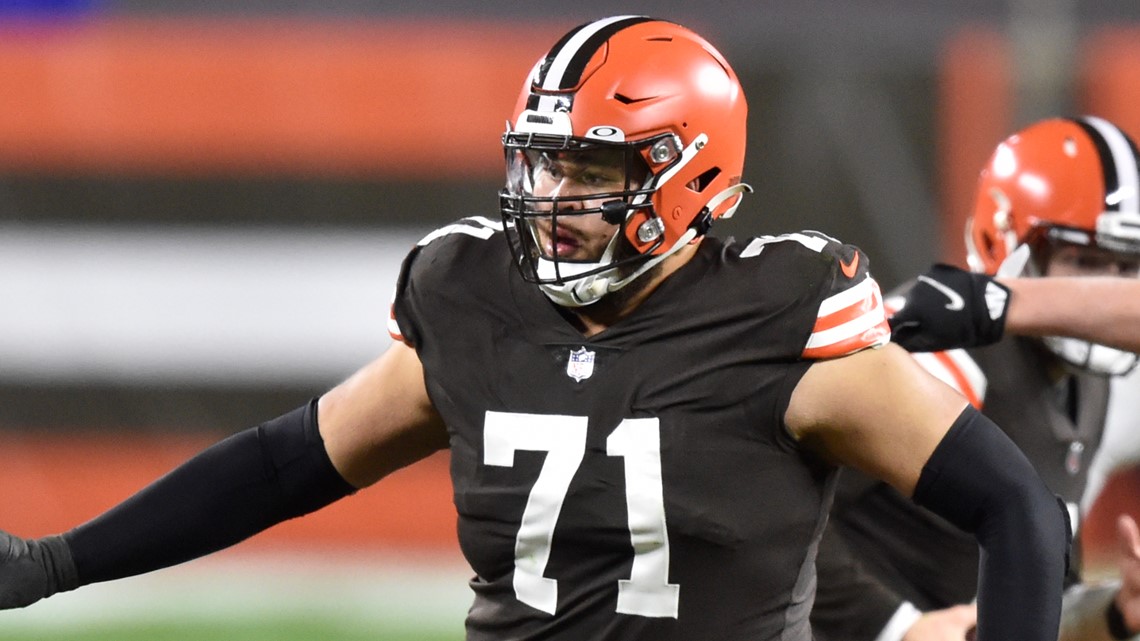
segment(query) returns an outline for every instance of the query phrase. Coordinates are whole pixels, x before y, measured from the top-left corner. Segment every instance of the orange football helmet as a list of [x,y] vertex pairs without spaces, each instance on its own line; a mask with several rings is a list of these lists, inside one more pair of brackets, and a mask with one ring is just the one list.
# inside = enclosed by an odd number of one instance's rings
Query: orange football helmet
[[[722,55],[702,37],[675,23],[639,16],[616,16],[584,24],[566,33],[530,71],[503,139],[507,168],[507,184],[499,194],[503,220],[515,233],[508,236],[523,277],[539,286],[554,302],[568,306],[584,306],[623,286],[706,231],[714,218],[731,216],[749,187],[741,183],[745,149],[747,106],[739,80]],[[534,173],[543,154],[556,154],[560,158],[580,154],[584,163],[603,154],[624,158],[624,188],[575,197],[550,197],[534,193]],[[606,221],[621,226],[600,260],[571,261],[544,250],[535,228],[539,220],[556,230],[560,216],[601,214]],[[602,206],[586,207],[586,201],[601,202]]]
[[1019,245],[1028,245],[1039,269],[1043,243],[1052,240],[1095,246],[1128,253],[1140,252],[1140,177],[1136,145],[1122,130],[1101,118],[1085,117],[1073,119],[1055,118],[1036,123],[1000,142],[979,177],[974,213],[967,225],[966,241],[969,265],[975,271],[996,274],[1000,265]]
[[[1001,142],[980,174],[974,212],[966,227],[967,260],[972,270],[989,274],[1038,276],[1045,272],[1051,253],[1064,244],[1096,249],[1095,255],[1113,257],[1104,263],[1137,264],[1140,250],[1140,155],[1133,140],[1112,123],[1093,116],[1074,118],[1054,118],[1035,123]],[[1071,338],[1047,337],[1044,343],[1065,361],[1084,370],[1111,375],[1126,373],[1136,365],[1136,355]]]

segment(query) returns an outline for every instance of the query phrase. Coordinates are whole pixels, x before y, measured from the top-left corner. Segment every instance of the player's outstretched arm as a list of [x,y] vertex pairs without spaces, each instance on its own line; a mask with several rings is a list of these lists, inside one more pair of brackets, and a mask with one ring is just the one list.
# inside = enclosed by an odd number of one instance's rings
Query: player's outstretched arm
[[277,523],[312,512],[447,445],[446,432],[428,403],[419,362],[411,348],[396,343],[382,356],[323,397],[282,416],[229,437],[207,449],[104,514],[64,534],[32,540],[0,534],[0,609],[23,607],[55,593],[88,584],[144,573],[193,559],[237,543]]
[[999,281],[1011,291],[1010,305],[1006,317],[1006,332],[1029,336],[1068,336],[1132,352],[1140,352],[1140,278],[1100,276],[1094,277],[1005,278]]
[[414,349],[397,341],[379,358],[321,397],[319,407],[320,432],[330,459],[341,476],[358,488],[370,485],[390,473],[448,447],[448,435],[442,420],[432,406],[425,387],[422,365]]
[[1082,277],[993,277],[938,263],[919,276],[905,294],[888,300],[897,308],[890,320],[893,341],[910,351],[936,351],[987,345],[999,341],[1005,333],[1028,336],[1067,336],[1132,352],[1140,352],[1140,279],[1129,277],[1096,276]]
[[6,609],[26,606],[53,594],[74,589],[79,585],[76,569],[66,542],[59,535],[28,540],[0,531],[0,604]]
[[1070,536],[1064,511],[1021,452],[994,424],[972,408],[957,394],[925,372],[900,347],[889,345],[812,365],[795,387],[785,418],[789,430],[805,445],[837,464],[850,465],[887,482],[906,495],[974,535],[985,549],[979,578],[978,641],[1017,639],[1024,641],[1056,641]]

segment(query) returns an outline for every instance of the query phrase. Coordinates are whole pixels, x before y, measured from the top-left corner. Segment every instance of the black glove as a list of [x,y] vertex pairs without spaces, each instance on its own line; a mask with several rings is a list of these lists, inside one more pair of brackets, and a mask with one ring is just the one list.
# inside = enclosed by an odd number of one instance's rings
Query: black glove
[[79,586],[78,575],[67,543],[59,536],[51,536],[38,539],[24,539],[0,531],[0,610],[23,607],[59,592],[72,590]]
[[1009,300],[1009,290],[988,275],[966,271],[946,264],[937,264],[918,278],[914,285],[905,295],[905,305],[889,319],[893,341],[911,352],[923,352],[988,345],[997,342],[1003,335]]

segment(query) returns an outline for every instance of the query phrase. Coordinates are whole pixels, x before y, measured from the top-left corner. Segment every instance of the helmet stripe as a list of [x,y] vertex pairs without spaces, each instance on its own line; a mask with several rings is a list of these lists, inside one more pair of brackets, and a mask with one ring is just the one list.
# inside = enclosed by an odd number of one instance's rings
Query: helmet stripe
[[624,29],[637,24],[651,21],[653,19],[643,16],[628,16],[601,26],[585,39],[577,50],[567,57],[564,51],[562,58],[566,60],[566,64],[561,81],[561,88],[568,89],[577,85],[581,80],[582,75],[590,59],[599,48],[616,33]]
[[[647,16],[626,16],[610,17],[582,25],[566,34],[550,51],[542,62],[534,82],[544,91],[559,91],[573,88],[580,82],[585,66],[600,46],[616,33],[630,26],[653,20]],[[554,105],[545,103],[555,99],[532,94],[528,102],[528,108],[541,111],[552,110]]]
[[1087,133],[1097,149],[1104,172],[1106,211],[1118,211],[1132,213],[1140,213],[1140,171],[1137,150],[1130,138],[1115,126],[1102,119],[1089,116],[1076,121]]

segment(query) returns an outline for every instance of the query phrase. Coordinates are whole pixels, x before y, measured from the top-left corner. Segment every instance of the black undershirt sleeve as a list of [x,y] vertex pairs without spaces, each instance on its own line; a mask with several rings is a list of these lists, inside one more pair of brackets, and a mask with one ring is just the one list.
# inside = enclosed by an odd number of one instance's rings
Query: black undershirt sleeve
[[995,424],[972,407],[967,407],[948,431],[923,468],[912,499],[977,537],[980,549],[978,597],[978,641],[1056,641],[1061,601],[1071,538],[1067,512],[1043,482],[1024,455]]
[[312,512],[355,491],[339,474],[331,463],[317,428],[316,398],[304,406],[254,428],[239,432],[207,449],[104,514],[64,534],[76,566],[80,585],[130,576],[181,563],[233,545],[277,523]]

